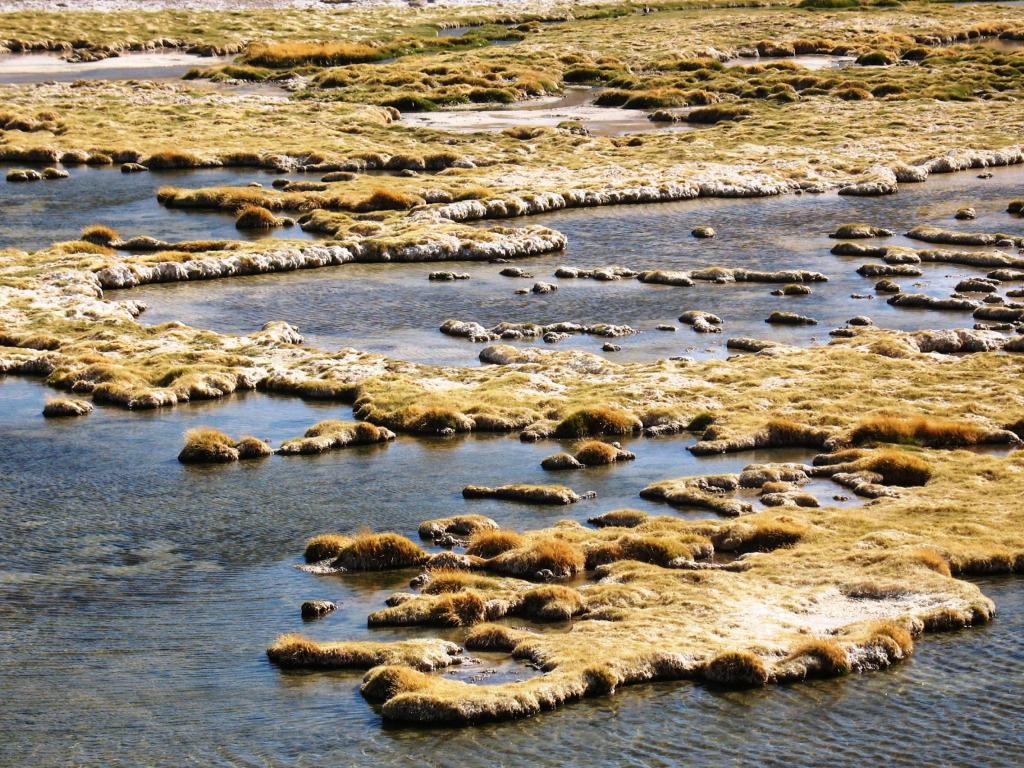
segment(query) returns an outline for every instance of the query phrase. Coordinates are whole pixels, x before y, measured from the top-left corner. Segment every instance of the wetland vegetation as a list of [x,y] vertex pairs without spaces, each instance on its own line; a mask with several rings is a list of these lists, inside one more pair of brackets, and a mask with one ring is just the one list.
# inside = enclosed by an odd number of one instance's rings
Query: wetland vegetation
[[[33,661],[19,651],[0,667],[13,684],[0,718],[25,727],[9,747],[44,764],[168,764],[181,754],[156,735],[120,747],[131,705],[166,711],[142,692],[161,673],[177,687],[175,725],[194,760],[295,763],[305,746],[250,729],[277,716],[344,765],[376,752],[386,764],[431,748],[431,725],[449,726],[454,759],[469,759],[473,730],[511,749],[566,727],[591,735],[658,719],[660,692],[739,703],[759,721],[792,715],[794,691],[864,690],[882,698],[916,653],[934,682],[945,657],[974,668],[998,696],[1003,665],[1020,672],[1019,614],[1018,574],[1024,573],[1024,295],[1023,163],[1024,20],[1013,3],[747,2],[365,4],[213,0],[185,9],[89,1],[76,10],[40,1],[20,11],[0,2],[0,208],[0,425],[7,436],[0,573],[12,626],[41,640]],[[926,730],[863,731],[848,755],[820,736],[806,763],[899,759],[906,744],[938,738],[950,719],[977,722],[979,703],[964,699],[954,717],[932,717],[949,691],[941,685],[913,705]],[[75,708],[95,704],[97,732],[61,751],[61,731],[82,732],[53,711],[63,648],[118,682],[108,686],[88,669],[66,685]],[[1022,749],[1007,727],[986,727],[995,752],[958,732],[956,749],[970,764],[1015,764]],[[680,747],[678,720],[637,753],[638,764]],[[159,663],[102,659],[119,632]],[[732,740],[710,762],[749,762],[752,739]],[[730,729],[737,711],[701,715],[707,733]],[[869,726],[876,704],[863,699],[845,718]],[[57,595],[81,606],[83,624],[45,601]],[[205,726],[227,707],[223,752]],[[194,679],[209,653],[214,698]],[[353,728],[323,730],[323,704]],[[123,708],[107,702],[136,674]],[[839,700],[812,713],[829,723]]]

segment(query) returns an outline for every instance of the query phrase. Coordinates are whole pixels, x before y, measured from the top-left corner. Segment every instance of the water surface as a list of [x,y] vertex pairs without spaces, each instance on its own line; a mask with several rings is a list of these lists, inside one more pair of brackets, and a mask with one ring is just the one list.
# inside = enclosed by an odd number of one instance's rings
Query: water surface
[[[734,470],[748,461],[806,458],[787,451],[698,460],[683,449],[688,439],[632,440],[638,459],[627,465],[561,475],[574,487],[598,490],[599,499],[556,509],[489,501],[465,502],[457,492],[464,483],[541,479],[538,459],[556,444],[526,445],[508,437],[419,440],[403,437],[391,445],[220,467],[188,468],[174,460],[182,429],[201,423],[281,440],[320,418],[346,416],[346,408],[256,394],[150,413],[131,413],[102,407],[81,421],[44,421],[38,412],[50,391],[29,379],[0,380],[0,490],[6,506],[0,520],[0,673],[2,677],[0,763],[46,766],[315,765],[566,765],[585,753],[595,766],[677,766],[680,755],[709,766],[918,764],[980,766],[1016,766],[1024,748],[1016,723],[1024,716],[1024,594],[1018,582],[993,580],[980,585],[998,604],[1000,615],[989,627],[922,640],[911,662],[882,673],[744,693],[718,693],[686,682],[624,688],[611,698],[586,700],[530,720],[459,730],[388,727],[357,692],[361,672],[283,673],[266,663],[263,649],[280,632],[301,631],[319,639],[396,638],[439,633],[422,629],[366,629],[365,618],[391,591],[402,589],[413,571],[320,578],[294,570],[305,537],[319,531],[391,528],[412,536],[420,519],[477,510],[515,528],[543,526],[566,517],[578,519],[625,504],[644,507],[634,492],[650,479],[699,472]],[[497,655],[480,655],[459,676],[495,670],[495,680],[533,674]],[[312,625],[300,621],[298,603],[311,597],[337,600],[341,610]]]
[[[943,312],[894,308],[872,290],[876,280],[857,275],[858,265],[878,260],[832,256],[829,233],[842,223],[863,220],[901,233],[918,224],[933,224],[957,230],[1024,234],[1024,219],[1005,213],[1006,203],[1020,194],[1024,170],[1004,167],[983,181],[973,172],[934,176],[925,184],[903,185],[895,196],[858,198],[828,194],[745,199],[704,199],[675,203],[571,210],[499,223],[548,225],[568,235],[567,251],[518,261],[535,279],[507,278],[498,274],[504,265],[480,263],[419,264],[369,264],[206,282],[153,285],[109,295],[142,299],[151,307],[141,319],[148,324],[183,318],[195,326],[248,334],[273,318],[296,324],[311,344],[328,349],[349,346],[422,362],[474,365],[482,345],[443,336],[437,329],[448,318],[477,321],[489,327],[503,321],[552,323],[557,321],[625,323],[641,333],[614,340],[623,350],[604,354],[615,360],[646,360],[680,355],[698,357],[724,354],[726,338],[745,335],[799,345],[828,341],[828,331],[861,314],[882,326],[902,330],[972,328],[971,312]],[[552,277],[559,265],[592,268],[612,264],[631,268],[689,270],[711,265],[772,270],[795,268],[814,270],[829,276],[828,283],[813,283],[811,296],[772,297],[776,285],[753,283],[720,284],[700,283],[688,288],[647,285],[631,279],[610,282]],[[905,291],[947,297],[963,277],[984,275],[988,269],[946,264],[922,264],[923,278],[896,278]],[[724,320],[721,334],[697,334],[676,320],[682,312],[695,309],[713,312]],[[775,310],[788,310],[819,320],[816,326],[770,326],[763,321]],[[447,283],[427,282],[429,271],[448,268],[471,274],[471,279]],[[558,345],[598,352],[604,340],[580,334]],[[515,289],[531,287],[537,279],[556,284],[557,293],[516,295]],[[696,225],[712,225],[719,234],[712,240],[696,240],[688,233]],[[975,206],[978,218],[967,223],[953,220],[956,209],[965,205]],[[877,241],[923,248],[931,246],[898,235]],[[661,323],[675,326],[676,333],[655,330]]]

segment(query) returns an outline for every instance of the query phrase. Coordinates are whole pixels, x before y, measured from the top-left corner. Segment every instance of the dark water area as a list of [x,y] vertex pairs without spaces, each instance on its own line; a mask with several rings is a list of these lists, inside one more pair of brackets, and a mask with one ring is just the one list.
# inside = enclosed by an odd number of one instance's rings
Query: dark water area
[[[248,334],[274,318],[297,324],[310,344],[327,349],[349,346],[425,363],[475,365],[482,345],[442,335],[437,329],[448,318],[479,322],[488,327],[503,321],[551,323],[561,321],[626,324],[641,332],[615,341],[623,350],[605,355],[616,361],[648,360],[680,355],[696,357],[722,356],[729,336],[749,336],[798,345],[826,342],[830,329],[842,326],[852,317],[866,314],[879,326],[903,330],[972,328],[971,312],[894,308],[872,290],[877,279],[858,276],[856,268],[874,259],[832,256],[829,232],[846,222],[864,221],[894,230],[895,237],[864,242],[933,247],[900,235],[917,224],[932,224],[956,230],[1024,235],[1024,219],[1005,213],[1006,205],[1024,189],[1024,169],[992,169],[993,178],[979,180],[973,172],[934,176],[925,184],[902,185],[898,194],[877,198],[855,198],[831,194],[742,199],[705,199],[675,203],[570,210],[499,223],[515,225],[540,224],[565,232],[570,243],[564,252],[517,261],[536,280],[501,277],[502,265],[482,263],[410,264],[365,264],[207,282],[152,285],[109,295],[143,300],[150,306],[141,321],[154,324],[183,317],[195,326],[227,332]],[[799,268],[822,272],[830,281],[810,284],[810,296],[771,296],[777,285],[754,283],[717,284],[700,282],[688,288],[649,285],[630,279],[613,282],[553,278],[558,265],[591,268],[614,264],[630,268],[688,270],[714,265],[772,270]],[[987,274],[988,268],[925,263],[922,277],[895,278],[905,291],[947,297],[962,278]],[[692,308],[713,312],[724,320],[721,334],[697,334],[676,319]],[[772,326],[763,321],[775,310],[790,311],[817,319],[816,326]],[[580,334],[557,346],[599,352],[604,340]],[[427,282],[429,271],[449,269],[470,273],[471,279],[446,283]],[[529,288],[537,280],[554,283],[559,290],[545,295],[515,295],[516,288]],[[697,225],[710,225],[719,233],[713,240],[697,240],[688,233]],[[954,221],[955,210],[967,204],[976,208],[976,221]],[[655,330],[660,323],[676,326],[675,333]]]
[[[559,765],[582,760],[596,766],[742,765],[859,766],[872,762],[900,765],[1012,766],[1024,753],[1021,730],[1012,726],[1024,716],[1024,590],[1012,579],[980,582],[1000,611],[990,626],[923,639],[911,661],[882,673],[741,693],[721,693],[687,683],[630,687],[610,698],[586,700],[529,720],[460,730],[389,727],[357,692],[362,672],[283,673],[266,662],[263,649],[280,632],[301,631],[316,639],[397,639],[438,633],[421,629],[366,629],[365,616],[402,588],[415,571],[319,577],[294,570],[306,536],[327,530],[393,529],[412,536],[423,518],[477,511],[513,528],[538,527],[627,505],[665,514],[685,514],[638,499],[636,490],[654,479],[698,473],[734,471],[751,461],[807,460],[805,451],[774,451],[697,459],[684,450],[690,438],[630,440],[636,462],[557,476],[579,490],[596,490],[599,498],[559,509],[460,498],[463,484],[550,480],[537,463],[557,446],[491,436],[422,440],[402,437],[390,445],[216,467],[183,467],[175,459],[183,429],[199,424],[265,436],[277,443],[322,418],[348,416],[346,408],[254,394],[144,414],[104,408],[76,422],[47,422],[38,414],[50,390],[30,379],[0,379],[0,499],[0,643],[1,765],[259,765],[264,766]],[[450,673],[463,679],[493,671],[492,682],[536,674],[500,655],[480,654]],[[298,603],[313,598],[336,600],[341,609],[313,625],[301,622]],[[459,642],[462,630],[444,635]]]

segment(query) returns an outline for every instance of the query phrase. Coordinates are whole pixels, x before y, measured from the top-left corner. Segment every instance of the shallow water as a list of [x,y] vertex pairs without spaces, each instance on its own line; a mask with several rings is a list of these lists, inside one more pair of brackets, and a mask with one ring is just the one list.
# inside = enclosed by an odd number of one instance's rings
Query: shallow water
[[700,127],[683,123],[651,122],[646,110],[596,106],[593,102],[599,89],[589,88],[568,88],[563,96],[541,98],[491,109],[474,107],[458,108],[419,113],[408,113],[402,116],[402,123],[411,126],[458,132],[497,131],[512,127],[555,127],[564,121],[579,121],[594,135],[610,136],[659,130],[693,130]]
[[[448,318],[477,321],[489,327],[501,322],[605,322],[630,325],[641,333],[614,340],[623,350],[605,354],[613,360],[643,360],[679,355],[698,357],[723,355],[727,337],[750,336],[803,345],[828,340],[828,331],[859,315],[868,315],[880,326],[906,330],[973,327],[971,313],[893,308],[881,296],[853,300],[852,293],[872,296],[875,280],[855,274],[859,264],[878,260],[833,256],[828,252],[835,242],[826,235],[842,222],[865,221],[903,233],[913,225],[930,223],[956,230],[1024,234],[1024,220],[1005,213],[1007,201],[1019,195],[1024,176],[1021,168],[993,169],[992,179],[979,180],[974,172],[934,176],[924,184],[902,186],[898,194],[879,198],[842,197],[834,194],[745,199],[706,199],[675,203],[570,210],[501,223],[546,225],[564,232],[570,240],[566,252],[522,260],[517,264],[560,289],[547,295],[514,295],[514,289],[531,286],[535,280],[500,277],[501,265],[481,263],[413,264],[366,264],[208,282],[151,285],[110,296],[140,298],[150,306],[141,321],[152,324],[185,317],[194,326],[248,334],[273,318],[297,324],[310,344],[329,349],[348,346],[421,362],[474,365],[482,345],[444,336],[436,329]],[[812,284],[810,296],[772,297],[776,284],[698,284],[688,288],[646,285],[632,279],[610,282],[552,277],[559,264],[590,268],[615,264],[639,270],[655,268],[684,270],[713,265],[767,269],[801,268],[824,272],[830,282]],[[942,264],[922,264],[923,278],[898,278],[905,291],[945,297],[963,277],[983,275],[988,269]],[[725,320],[722,334],[697,334],[675,320],[691,308],[714,312]],[[773,310],[789,310],[818,319],[817,326],[772,326],[763,322]],[[469,272],[471,279],[446,283],[427,282],[428,273],[441,268]],[[557,345],[600,352],[603,339],[579,335]],[[688,234],[695,225],[712,225],[719,235],[713,240],[696,240]],[[953,212],[967,204],[977,209],[976,221],[955,222]],[[897,235],[885,243],[932,247]],[[655,330],[663,322],[679,328],[673,333]]]
[[143,52],[127,52],[100,61],[71,63],[61,58],[62,54],[55,52],[40,52],[0,55],[0,83],[9,84],[55,81],[100,80],[131,80],[179,79],[190,70],[230,63],[234,56],[206,57],[173,50],[160,50]]
[[[168,241],[195,239],[314,239],[316,235],[303,232],[298,226],[264,231],[239,231],[234,227],[235,217],[229,213],[165,208],[156,202],[156,192],[162,185],[191,188],[226,185],[242,187],[255,180],[267,187],[283,175],[253,168],[219,168],[122,174],[116,165],[108,168],[72,167],[66,179],[18,183],[0,182],[0,248],[12,247],[33,251],[57,241],[76,240],[82,228],[94,224],[113,226],[123,236],[148,235]],[[292,174],[283,178],[311,180],[310,175]],[[13,165],[0,168],[1,174]]]
[[[773,452],[698,460],[683,449],[688,439],[631,440],[638,459],[629,465],[558,475],[578,489],[596,489],[599,499],[555,509],[491,501],[465,502],[457,492],[464,483],[542,479],[537,461],[556,444],[528,445],[509,437],[415,440],[404,436],[391,445],[220,467],[185,468],[174,459],[183,429],[201,423],[282,440],[319,419],[347,414],[341,407],[256,394],[147,414],[105,408],[74,422],[44,421],[38,412],[50,390],[28,379],[0,379],[0,495],[6,502],[0,521],[0,630],[1,722],[0,764],[69,765],[508,765],[563,765],[585,753],[595,766],[678,765],[682,755],[703,765],[857,765],[872,761],[900,764],[1014,766],[1024,749],[1017,723],[1024,714],[1024,591],[1013,580],[982,583],[1001,613],[990,627],[924,639],[912,661],[888,672],[747,693],[718,693],[685,682],[625,688],[611,698],[587,700],[530,720],[462,730],[388,728],[357,692],[361,672],[285,674],[266,663],[263,649],[279,632],[302,631],[318,639],[408,637],[433,631],[365,628],[365,615],[403,586],[413,572],[317,577],[294,570],[305,537],[316,531],[387,527],[412,535],[420,520],[467,510],[491,515],[505,526],[541,526],[566,517],[578,519],[625,504],[644,507],[634,492],[651,479],[698,472],[731,471],[750,461],[806,458],[806,452]],[[464,678],[493,669],[493,681],[533,674],[499,655],[484,655],[456,674]],[[339,600],[341,610],[311,625],[301,622],[297,605],[310,597]]]

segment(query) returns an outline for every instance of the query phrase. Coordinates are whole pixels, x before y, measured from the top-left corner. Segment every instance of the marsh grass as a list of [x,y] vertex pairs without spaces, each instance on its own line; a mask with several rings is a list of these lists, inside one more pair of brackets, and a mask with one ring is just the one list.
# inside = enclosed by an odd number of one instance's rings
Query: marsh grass
[[862,420],[853,430],[850,435],[851,442],[856,445],[873,442],[895,443],[931,447],[961,447],[975,445],[982,441],[986,432],[974,424],[935,417],[916,416],[912,417],[876,416]]
[[486,530],[477,532],[472,535],[466,550],[466,554],[486,558],[491,558],[508,551],[522,547],[525,543],[525,538],[515,531],[498,529],[500,530]]

